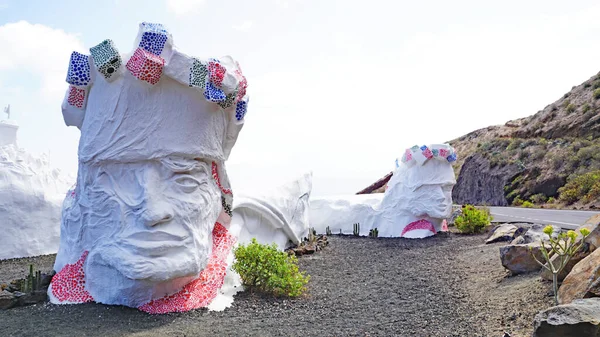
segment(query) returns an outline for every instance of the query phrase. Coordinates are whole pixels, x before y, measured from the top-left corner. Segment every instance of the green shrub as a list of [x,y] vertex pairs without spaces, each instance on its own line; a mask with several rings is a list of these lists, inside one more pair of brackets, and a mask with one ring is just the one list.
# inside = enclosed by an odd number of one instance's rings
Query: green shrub
[[575,176],[570,179],[567,184],[559,189],[559,199],[569,205],[574,203],[580,200],[588,202],[600,197],[600,170],[596,170]]
[[523,201],[522,205],[521,206],[521,207],[528,208],[534,208],[534,204],[532,202],[528,201]]
[[532,195],[529,200],[535,204],[541,204],[546,202],[547,200],[547,198],[543,193],[539,193],[539,194]]
[[488,209],[478,209],[471,205],[466,205],[462,210],[462,214],[455,219],[455,225],[460,232],[469,234],[481,232],[486,226],[488,226],[493,218],[490,214]]
[[548,197],[547,203],[550,204],[554,204],[556,201],[554,197],[550,197],[549,199]]
[[575,104],[574,106],[571,102],[570,104],[567,105],[566,109],[567,113],[571,114],[572,113],[576,110]]
[[590,110],[591,108],[591,106],[587,103],[585,103],[582,108],[582,110],[584,113]]
[[596,99],[600,98],[600,88],[596,89],[595,89],[593,93],[593,97]]
[[234,254],[236,260],[232,267],[240,276],[244,285],[255,288],[263,292],[272,293],[277,296],[285,295],[291,297],[296,297],[302,294],[306,290],[305,286],[311,277],[299,271],[297,264],[297,257],[278,250],[276,244],[268,245],[260,244],[253,238],[251,243],[244,245],[240,245],[234,249]]
[[512,205],[515,206],[519,206],[523,205],[523,201],[524,202],[519,196],[516,196],[513,200]]

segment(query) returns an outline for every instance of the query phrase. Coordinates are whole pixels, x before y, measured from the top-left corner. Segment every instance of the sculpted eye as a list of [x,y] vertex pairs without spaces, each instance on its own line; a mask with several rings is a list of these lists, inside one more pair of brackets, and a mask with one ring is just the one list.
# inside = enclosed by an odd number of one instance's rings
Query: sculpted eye
[[190,176],[181,176],[175,179],[175,183],[179,185],[184,191],[189,193],[194,191],[200,186],[200,182],[196,179]]

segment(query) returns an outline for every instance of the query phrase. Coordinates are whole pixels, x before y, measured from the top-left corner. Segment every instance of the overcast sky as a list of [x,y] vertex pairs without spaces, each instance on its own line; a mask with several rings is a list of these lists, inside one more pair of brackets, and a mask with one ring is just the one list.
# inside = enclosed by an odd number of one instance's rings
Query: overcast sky
[[365,187],[393,169],[395,159],[404,149],[413,145],[445,142],[476,129],[530,115],[542,109],[600,70],[600,6],[592,1],[455,1],[253,0],[115,0],[93,1],[0,0],[0,106],[11,104],[14,119],[20,124],[19,145],[34,153],[48,151],[54,167],[76,174],[79,130],[64,125],[60,108],[67,85],[65,79],[70,53],[75,50],[89,54],[89,48],[110,37],[123,53],[132,50],[139,23],[143,21],[164,23],[172,33],[176,45],[186,53],[201,57],[231,56],[238,60],[249,82],[250,103],[246,123],[227,165],[234,189],[250,190],[258,186],[282,181],[306,170],[313,171],[313,195],[353,193]]

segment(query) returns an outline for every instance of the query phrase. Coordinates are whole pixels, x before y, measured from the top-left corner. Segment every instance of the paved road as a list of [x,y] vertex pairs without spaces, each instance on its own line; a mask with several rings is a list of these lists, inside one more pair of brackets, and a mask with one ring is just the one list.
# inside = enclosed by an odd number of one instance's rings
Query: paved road
[[562,210],[534,209],[507,207],[490,207],[490,210],[495,222],[500,221],[514,222],[519,221],[530,222],[542,224],[550,224],[559,226],[563,228],[574,229],[582,224],[593,215],[600,213],[600,211],[584,211]]

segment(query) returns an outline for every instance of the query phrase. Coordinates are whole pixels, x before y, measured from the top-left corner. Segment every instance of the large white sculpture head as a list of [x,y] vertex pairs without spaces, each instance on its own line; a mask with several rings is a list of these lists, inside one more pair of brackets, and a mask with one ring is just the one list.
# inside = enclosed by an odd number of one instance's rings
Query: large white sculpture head
[[[79,168],[76,188],[68,194],[63,206],[60,246],[55,265],[57,273],[48,292],[52,301],[58,303],[90,301],[138,307],[149,312],[181,311],[204,306],[212,300],[225,275],[226,259],[233,243],[227,232],[232,196],[224,164],[243,125],[247,104],[246,81],[237,63],[229,57],[203,60],[185,55],[174,47],[171,34],[161,24],[141,23],[132,54],[121,55],[110,39],[90,48],[91,56],[73,52],[66,81],[71,84],[63,102],[63,114],[66,124],[80,127]],[[77,283],[76,289],[68,286]]]
[[400,232],[401,237],[423,237],[432,235],[441,230],[443,220],[451,216],[452,208],[452,199],[451,195],[452,189],[456,182],[452,165],[457,159],[455,150],[447,144],[437,144],[428,146],[415,146],[406,150],[402,157],[396,160],[396,168],[388,184],[381,206],[384,213],[393,210],[396,215],[394,230]]

